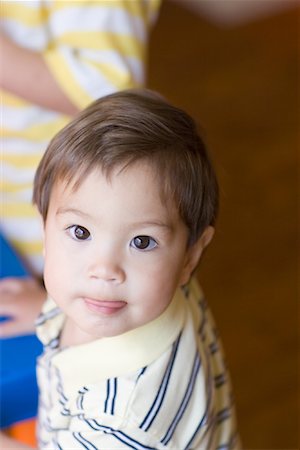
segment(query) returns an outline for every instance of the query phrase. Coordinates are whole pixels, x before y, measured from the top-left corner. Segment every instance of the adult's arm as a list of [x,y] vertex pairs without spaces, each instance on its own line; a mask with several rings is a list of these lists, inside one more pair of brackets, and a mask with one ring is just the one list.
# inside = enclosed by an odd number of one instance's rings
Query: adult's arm
[[15,43],[1,31],[0,36],[1,59],[2,61],[0,75],[0,85],[2,89],[22,98],[31,103],[36,104],[45,108],[61,112],[65,114],[72,115],[77,112],[78,109],[60,87],[50,71],[41,53],[20,46]]

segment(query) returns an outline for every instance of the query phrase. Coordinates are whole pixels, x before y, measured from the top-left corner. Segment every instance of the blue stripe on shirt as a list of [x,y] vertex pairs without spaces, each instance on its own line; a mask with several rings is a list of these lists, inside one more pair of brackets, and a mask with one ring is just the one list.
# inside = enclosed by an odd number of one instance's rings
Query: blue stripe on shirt
[[37,327],[42,325],[59,314],[61,311],[59,307],[55,307],[49,311],[45,313],[41,313],[35,321],[35,326]]
[[115,402],[117,394],[117,378],[114,378],[113,383],[113,395],[111,405],[111,414],[114,415],[115,409]]
[[156,450],[156,448],[146,446],[134,439],[120,431],[115,431],[113,434],[114,438],[115,437],[121,442],[125,444],[129,447],[135,450]]
[[110,379],[108,379],[106,383],[107,384],[106,391],[107,391],[106,398],[104,405],[104,412],[107,413],[108,407],[108,403],[110,395]]
[[229,450],[233,449],[238,442],[238,434],[235,432],[230,438],[228,443],[219,445],[216,450]]
[[[201,419],[201,420],[195,431],[192,436],[185,448],[184,450],[190,450],[191,445],[195,438],[196,438],[199,431],[202,427],[208,423],[207,418],[207,410]],[[213,423],[212,422],[209,426],[213,425]],[[207,447],[208,448],[210,448],[209,444]],[[208,431],[207,429],[206,432]]]
[[107,393],[105,402],[104,407],[104,412],[107,413],[114,415],[115,409],[115,402],[117,394],[117,378],[112,378],[114,379],[108,379],[107,382]]
[[95,420],[84,419],[85,421],[92,429],[102,431],[106,434],[112,435],[114,437],[118,440],[123,443],[128,447],[132,448],[135,450],[156,450],[156,448],[147,446],[126,434],[121,431],[116,430],[108,426],[102,425],[100,424]]
[[74,438],[85,448],[88,450],[99,450],[95,446],[81,435],[81,433],[77,432],[73,432],[75,433],[72,433]]
[[211,380],[210,369],[209,371],[206,378],[206,383],[207,401],[205,411],[203,415],[200,420],[200,421],[187,445],[186,446],[184,450],[189,450],[192,443],[195,438],[196,438],[199,431],[202,427],[209,424],[210,427],[215,425],[215,421],[211,416],[211,405],[213,392],[214,384]]
[[171,357],[164,375],[160,386],[155,399],[150,409],[144,419],[139,428],[143,429],[144,431],[148,431],[151,426],[161,407],[167,390],[169,381],[176,356],[181,336],[181,333],[173,345],[173,349]]
[[182,401],[178,410],[167,432],[164,437],[161,441],[164,445],[168,444],[174,434],[175,430],[183,415],[187,408],[190,399],[193,392],[197,377],[200,367],[200,358],[197,350],[195,357],[193,365],[190,378],[189,377],[187,388]]
[[231,411],[230,407],[228,407],[223,409],[217,413],[217,423],[219,424],[224,421],[231,417]]
[[146,372],[147,366],[146,366],[142,368],[139,373],[137,377],[136,383],[142,375]]
[[225,373],[221,373],[221,374],[215,376],[214,379],[215,383],[215,387],[218,388],[222,386],[227,382],[227,378]]

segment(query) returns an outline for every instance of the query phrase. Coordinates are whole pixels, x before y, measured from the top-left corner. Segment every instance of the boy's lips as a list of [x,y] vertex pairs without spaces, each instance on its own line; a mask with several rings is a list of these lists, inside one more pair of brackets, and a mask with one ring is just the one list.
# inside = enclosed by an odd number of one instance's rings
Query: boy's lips
[[114,300],[98,300],[91,298],[86,297],[85,296],[84,301],[88,309],[94,312],[106,315],[112,315],[116,313],[125,307],[128,304],[124,301]]

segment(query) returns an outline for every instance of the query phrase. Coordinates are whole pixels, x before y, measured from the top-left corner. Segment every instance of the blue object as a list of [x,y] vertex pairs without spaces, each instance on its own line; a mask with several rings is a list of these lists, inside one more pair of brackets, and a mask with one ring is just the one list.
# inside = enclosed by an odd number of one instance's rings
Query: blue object
[[16,277],[29,275],[28,274],[20,259],[12,248],[4,238],[0,232],[0,278],[12,276]]
[[[27,272],[21,261],[17,255],[13,250],[8,243],[4,238],[0,232],[0,278],[10,277],[11,276],[18,277],[22,277],[27,276]],[[10,318],[1,316],[0,316],[0,322]]]
[[[37,416],[38,392],[36,377],[36,358],[42,351],[42,345],[34,334],[8,338],[4,338],[0,339],[0,427],[5,428],[19,421]],[[29,275],[18,256],[0,233],[0,278],[11,276],[16,277]],[[11,319],[2,317],[0,319],[4,320]]]

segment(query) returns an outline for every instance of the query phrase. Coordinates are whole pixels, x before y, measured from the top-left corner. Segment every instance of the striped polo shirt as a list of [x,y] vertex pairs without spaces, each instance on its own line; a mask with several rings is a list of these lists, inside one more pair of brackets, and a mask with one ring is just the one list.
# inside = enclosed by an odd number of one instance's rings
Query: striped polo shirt
[[[161,0],[32,0],[30,1],[1,1],[1,30],[17,45],[40,53],[53,76],[65,94],[78,108],[82,109],[95,99],[119,90],[144,85],[149,31],[156,18]],[[41,227],[37,214],[31,203],[33,179],[36,168],[51,138],[70,120],[68,116],[30,103],[5,91],[1,93],[1,166],[0,192],[2,204],[0,213],[2,231],[25,259],[31,271],[41,274],[43,265]],[[39,79],[31,82],[38,83]]]
[[50,298],[47,302],[37,324],[38,335],[44,344],[44,352],[38,361],[37,373],[40,392],[38,433],[39,449],[83,449],[96,450],[125,449],[148,450],[154,449],[177,450],[235,450],[239,449],[230,381],[222,353],[221,343],[209,310],[196,282],[192,281],[185,290],[178,290],[169,306],[159,317],[145,325],[121,335],[97,340],[86,344],[64,348],[59,348],[59,337],[65,317]]

